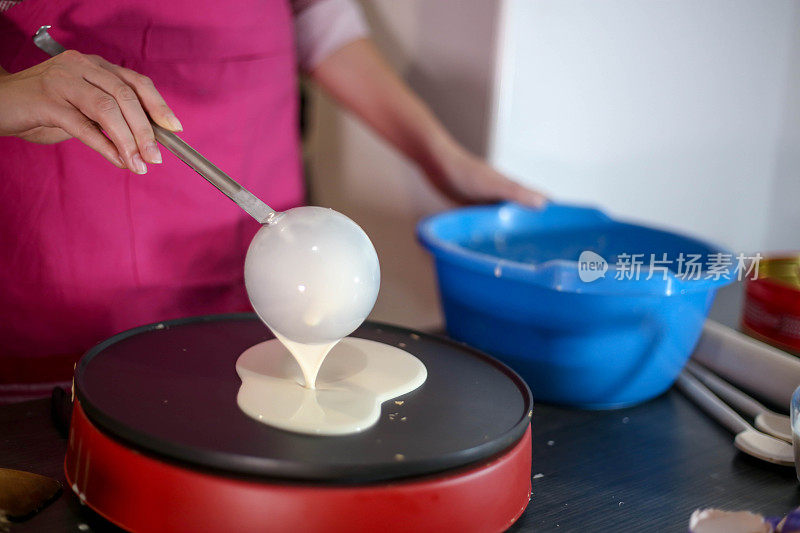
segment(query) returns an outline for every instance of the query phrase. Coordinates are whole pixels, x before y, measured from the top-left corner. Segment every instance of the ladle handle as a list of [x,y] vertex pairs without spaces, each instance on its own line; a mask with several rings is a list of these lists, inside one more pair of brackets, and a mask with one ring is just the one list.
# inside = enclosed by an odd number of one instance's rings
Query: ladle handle
[[[276,216],[276,212],[270,207],[204,157],[174,133],[161,127],[150,119],[156,140],[238,205],[246,212],[260,223],[267,223]],[[33,40],[35,45],[51,56],[55,56],[65,51],[64,47],[50,36],[48,32],[49,26],[41,26],[34,35]]]
[[246,212],[260,223],[264,224],[268,222],[276,215],[275,211],[208,160],[177,135],[161,127],[151,120],[151,124],[157,141],[232,200]]

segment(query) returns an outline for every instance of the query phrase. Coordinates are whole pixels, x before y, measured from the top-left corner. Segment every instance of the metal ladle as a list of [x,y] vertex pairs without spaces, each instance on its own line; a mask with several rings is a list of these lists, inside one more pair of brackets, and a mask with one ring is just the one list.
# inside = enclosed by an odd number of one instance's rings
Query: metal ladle
[[[282,212],[275,211],[200,154],[175,134],[151,122],[156,140],[208,181],[262,225],[249,246],[244,267],[244,280],[251,304],[261,319],[280,338],[306,345],[331,344],[350,334],[362,323],[374,306],[380,285],[380,270],[377,254],[368,236],[356,223],[344,215],[333,210],[314,206],[301,206]],[[41,26],[33,38],[35,45],[53,57],[66,50],[48,34],[49,26]]]

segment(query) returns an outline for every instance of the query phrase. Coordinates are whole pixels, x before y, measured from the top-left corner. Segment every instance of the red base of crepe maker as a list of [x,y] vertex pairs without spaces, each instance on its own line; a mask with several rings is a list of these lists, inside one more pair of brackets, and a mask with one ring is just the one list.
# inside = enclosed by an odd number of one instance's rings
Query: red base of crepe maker
[[438,474],[383,483],[359,485],[332,485],[276,481],[232,476],[194,468],[137,451],[106,435],[91,423],[76,399],[64,471],[71,488],[86,505],[116,525],[133,532],[266,531],[345,531],[418,532],[429,531],[488,532],[505,530],[521,515],[529,501],[531,490],[531,435],[529,426],[519,441],[506,451],[482,463]]

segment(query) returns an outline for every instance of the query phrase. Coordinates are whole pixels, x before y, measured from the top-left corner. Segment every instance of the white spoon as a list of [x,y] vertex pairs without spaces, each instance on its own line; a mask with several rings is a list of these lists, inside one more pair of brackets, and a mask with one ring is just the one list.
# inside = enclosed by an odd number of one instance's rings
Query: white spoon
[[722,399],[736,409],[754,418],[754,424],[756,428],[768,434],[790,443],[793,439],[790,420],[788,416],[777,413],[769,409],[759,402],[696,363],[689,361],[686,365],[687,370]]
[[689,398],[721,424],[735,434],[734,444],[740,451],[762,460],[784,466],[794,466],[793,447],[784,441],[765,434],[755,429],[732,409],[715,395],[706,387],[685,370],[679,376],[675,385]]

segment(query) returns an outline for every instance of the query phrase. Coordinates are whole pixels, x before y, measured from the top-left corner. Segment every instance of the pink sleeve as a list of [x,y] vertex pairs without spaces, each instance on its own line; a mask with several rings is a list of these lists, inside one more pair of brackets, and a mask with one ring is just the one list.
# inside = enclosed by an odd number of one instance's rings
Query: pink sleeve
[[308,73],[331,54],[350,42],[368,36],[369,30],[359,6],[352,0],[292,0],[298,57],[300,69]]

